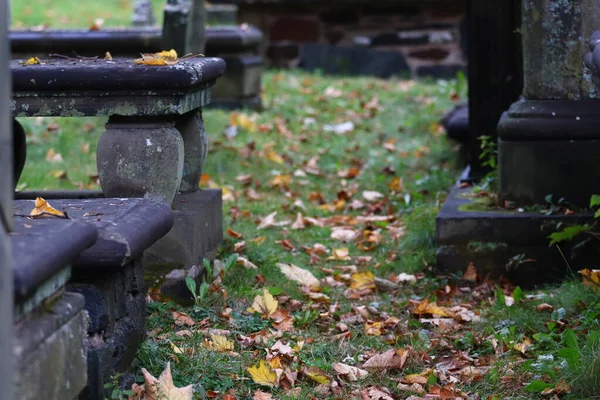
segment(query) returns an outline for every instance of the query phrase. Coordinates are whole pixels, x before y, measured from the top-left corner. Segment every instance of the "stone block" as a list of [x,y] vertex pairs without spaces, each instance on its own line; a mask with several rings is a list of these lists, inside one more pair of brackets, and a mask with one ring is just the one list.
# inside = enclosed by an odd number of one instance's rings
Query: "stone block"
[[307,43],[302,46],[301,54],[300,67],[305,70],[312,71],[319,69],[328,74],[369,75],[384,78],[388,78],[392,76],[399,76],[409,73],[408,66],[404,57],[401,53],[388,51],[377,51],[366,48],[354,47],[341,47],[322,44],[317,44]]
[[151,288],[158,289],[163,296],[184,303],[190,301],[191,297],[184,281],[186,276],[200,279],[202,259],[214,257],[223,237],[222,216],[222,197],[220,189],[205,189],[198,192],[181,194],[175,197],[174,206],[175,222],[171,231],[146,251],[144,258],[144,265],[147,285]]
[[253,55],[237,55],[235,56],[224,56],[227,66],[227,73],[222,78],[218,80],[212,90],[212,96],[217,99],[240,99],[257,96],[261,91],[261,83],[262,73],[264,69],[262,57]]
[[304,17],[280,16],[271,25],[269,31],[269,38],[273,41],[283,41],[287,40],[299,42],[317,42],[320,37],[320,24],[317,17]]
[[448,65],[427,65],[419,66],[416,70],[416,75],[419,77],[431,77],[445,79],[454,79],[459,72],[466,72],[466,65],[450,64]]
[[86,385],[87,379],[87,362],[85,341],[86,335],[86,314],[84,310],[84,297],[74,293],[66,293],[46,309],[42,308],[35,312],[15,326],[15,339],[14,352],[17,365],[14,392],[19,400],[58,399],[74,399]]
[[[589,244],[576,248],[578,240],[560,245],[560,250],[555,246],[549,246],[550,242],[549,235],[558,230],[560,226],[589,223],[593,220],[593,213],[583,213],[576,215],[546,215],[539,212],[495,211],[472,211],[476,207],[472,199],[464,196],[472,190],[455,187],[442,207],[436,219],[437,242],[439,246],[436,256],[438,269],[455,273],[464,272],[469,264],[473,263],[482,277],[488,276],[492,278],[505,277],[514,283],[525,287],[529,287],[563,278],[570,272],[570,264],[578,269],[592,268],[598,257],[598,250]],[[563,253],[568,261],[563,258]]]
[[86,344],[88,352],[88,384],[79,397],[80,400],[104,400],[105,393],[104,385],[116,373],[128,373],[137,351],[145,336],[145,301],[144,274],[141,259],[138,258],[123,267],[102,272],[96,270],[92,273],[80,268],[74,270],[71,283],[67,286],[67,290],[82,295],[85,299],[85,307],[89,315],[89,324],[86,337]]

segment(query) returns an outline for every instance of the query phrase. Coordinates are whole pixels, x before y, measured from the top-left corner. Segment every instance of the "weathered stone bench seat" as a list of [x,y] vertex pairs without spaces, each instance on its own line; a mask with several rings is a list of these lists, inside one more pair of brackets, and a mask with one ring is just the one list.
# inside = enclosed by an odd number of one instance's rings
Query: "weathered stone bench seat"
[[[88,383],[79,398],[87,400],[104,400],[104,386],[114,374],[128,372],[137,350],[145,336],[145,289],[142,256],[145,250],[169,232],[173,225],[174,219],[173,213],[168,205],[141,198],[74,199],[52,200],[52,206],[60,210],[65,210],[73,221],[79,221],[98,233],[94,245],[80,252],[71,262],[72,275],[67,287],[67,291],[83,295],[89,322],[86,335]],[[32,208],[33,201],[20,200],[15,202],[15,213],[20,214]],[[51,223],[63,221],[47,220]]]
[[[50,54],[59,54],[72,57],[75,53],[81,56],[102,58],[108,50],[113,57],[139,57],[139,53],[152,53],[167,49],[168,45],[163,43],[162,30],[158,28],[134,28],[130,29],[105,29],[93,31],[79,29],[34,31],[16,30],[10,32],[12,54],[14,58],[27,58],[35,56],[45,59]],[[251,26],[244,27],[232,26],[206,27],[205,35],[207,55],[223,58],[227,65],[227,71],[212,90],[214,100],[211,105],[230,107],[236,107],[245,105],[260,108],[261,75],[263,70],[263,58],[257,55],[262,38],[262,32]]]
[[[15,385],[20,400],[37,400],[42,392],[47,399],[74,399],[87,384],[85,341],[87,324],[83,296],[76,293],[65,293],[64,288],[71,275],[70,263],[83,251],[95,243],[98,233],[94,226],[80,221],[61,219],[33,219],[17,217],[14,222],[15,229],[10,235],[13,256],[15,340],[14,348],[17,371]],[[29,202],[30,206],[18,213],[28,214],[34,206]]]

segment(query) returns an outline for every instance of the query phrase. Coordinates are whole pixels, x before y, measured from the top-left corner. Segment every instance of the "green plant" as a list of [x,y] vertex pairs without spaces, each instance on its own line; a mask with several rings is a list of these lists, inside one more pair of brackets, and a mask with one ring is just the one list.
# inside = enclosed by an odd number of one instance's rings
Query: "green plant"
[[485,191],[495,193],[497,190],[497,142],[493,140],[491,136],[479,136],[481,152],[479,156],[482,166],[487,168],[488,171],[479,184],[474,189],[475,192],[480,192]]
[[121,388],[119,382],[122,374],[115,374],[108,383],[104,384],[104,389],[112,389],[109,397],[105,398],[105,400],[127,400],[129,396],[133,396],[134,394],[132,390],[125,390]]
[[[553,233],[549,236],[550,242],[550,246],[559,244],[559,243],[571,241],[576,237],[583,233],[587,233],[591,236],[576,245],[575,248],[580,247],[587,243],[593,237],[600,239],[600,234],[591,231],[597,226],[597,221],[600,217],[600,195],[592,195],[590,201],[590,208],[596,209],[594,217],[596,221],[592,224],[581,224],[565,226],[560,230]],[[558,228],[562,227],[559,223]]]
[[209,288],[209,284],[205,281],[203,281],[199,288],[198,292],[196,291],[197,287],[196,282],[193,278],[189,277],[185,278],[186,285],[192,294],[194,301],[194,306],[199,306],[208,293]]

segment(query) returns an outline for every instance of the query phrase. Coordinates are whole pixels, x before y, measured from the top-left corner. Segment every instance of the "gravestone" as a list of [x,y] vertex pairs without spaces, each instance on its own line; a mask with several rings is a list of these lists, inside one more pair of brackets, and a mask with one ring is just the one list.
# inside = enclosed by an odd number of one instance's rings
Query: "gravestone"
[[600,24],[600,9],[596,0],[524,0],[522,10],[523,64],[524,82],[521,100],[513,104],[498,124],[499,152],[500,193],[502,199],[512,200],[521,205],[544,204],[546,196],[551,195],[557,200],[562,197],[578,206],[586,206],[592,194],[600,192],[600,132],[597,127],[600,109],[597,99],[597,91],[582,61],[586,48],[585,40],[590,37]]
[[13,185],[12,166],[12,144],[11,121],[9,110],[11,83],[8,63],[9,57],[9,47],[7,35],[8,11],[7,2],[1,2],[0,7],[0,75],[3,79],[0,79],[0,322],[0,373],[0,392],[4,400],[12,400],[13,376],[12,354],[13,350],[12,332],[13,328],[11,323],[12,319],[13,298],[12,281],[12,263],[11,248],[8,233],[12,226],[12,189]]
[[152,4],[150,0],[136,0],[134,7],[134,12],[132,18],[132,25],[138,27],[149,27],[153,26],[156,22],[152,8]]

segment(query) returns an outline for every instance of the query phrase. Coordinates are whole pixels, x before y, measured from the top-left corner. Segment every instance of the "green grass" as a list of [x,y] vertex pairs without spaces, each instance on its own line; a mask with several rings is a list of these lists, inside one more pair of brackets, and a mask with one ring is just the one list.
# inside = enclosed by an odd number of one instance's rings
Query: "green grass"
[[[540,399],[539,391],[565,380],[571,389],[560,398],[591,399],[600,394],[598,319],[600,312],[600,294],[575,280],[533,292],[510,307],[500,304],[501,297],[492,283],[469,284],[453,277],[435,275],[435,216],[456,176],[454,149],[436,123],[452,105],[453,95],[466,96],[465,80],[409,82],[395,79],[348,78],[289,71],[270,71],[265,74],[263,100],[266,110],[259,114],[246,110],[236,113],[212,110],[202,112],[211,143],[202,186],[224,188],[224,226],[242,234],[242,240],[226,236],[217,258],[226,259],[243,240],[246,245],[240,254],[258,266],[258,271],[234,266],[198,306],[184,307],[160,300],[148,304],[147,339],[137,355],[134,371],[140,383],[142,367],[157,376],[170,360],[176,385],[195,385],[197,400],[206,391],[234,393],[238,399],[250,399],[257,389],[272,392],[277,399],[311,398],[319,385],[302,372],[305,367],[319,367],[329,379],[337,378],[332,365],[337,362],[361,365],[368,356],[393,348],[411,352],[403,369],[371,374],[318,397],[323,399],[358,398],[360,390],[373,387],[388,388],[395,398],[406,398],[411,394],[396,388],[399,380],[434,368],[441,359],[455,359],[462,366],[486,368],[483,378],[472,382],[460,375],[456,388],[484,399]],[[106,119],[37,118],[20,120],[26,129],[29,155],[18,189],[97,189],[95,149]],[[105,26],[128,26],[132,1],[89,2],[84,5],[65,0],[53,1],[34,0],[27,2],[12,2],[13,26],[24,26],[87,27],[94,18],[106,18]],[[280,273],[276,263],[292,263],[313,273],[317,278],[345,278],[335,267],[352,264],[383,279],[404,272],[419,275],[418,282],[393,293],[377,292],[352,299],[347,296],[348,284],[329,280],[320,290],[330,298],[330,304],[312,302],[298,285]],[[270,389],[253,382],[247,369],[266,356],[278,338],[293,345],[304,344],[287,366],[298,375],[296,398],[282,387]],[[467,305],[482,317],[479,323],[461,323],[457,330],[444,331],[409,314],[421,300],[435,301],[442,306]],[[246,310],[265,287],[275,294],[294,319],[294,330],[273,336],[271,320]],[[295,230],[288,226],[257,230],[258,221],[276,210],[278,221],[294,221],[298,212],[307,217],[331,219],[325,226]],[[382,240],[370,249],[330,238],[335,224],[348,226],[360,233],[379,232]],[[363,321],[346,323],[350,338],[339,337],[339,323],[366,310],[372,323],[398,318],[397,324],[385,328],[381,336],[368,335]],[[314,260],[302,249],[318,244],[331,250],[347,246],[352,260],[330,262],[323,256]],[[204,345],[210,335],[204,328],[223,329],[234,344],[234,353],[217,352]],[[196,323],[193,327],[175,325],[172,311],[186,312]],[[353,122],[354,130],[338,135],[327,131],[325,126]],[[395,221],[356,222],[357,217],[395,215]],[[384,197],[373,202],[363,199],[363,191],[377,191]],[[404,188],[397,193],[389,188],[395,178],[402,178]],[[272,185],[273,178],[289,176],[289,186]],[[264,333],[266,342],[249,344],[248,338]],[[553,313],[536,310],[540,303],[551,304]],[[433,390],[435,377],[429,373],[425,388]],[[523,354],[515,349],[515,345],[532,342]],[[289,252],[280,243],[285,239],[297,249]],[[234,135],[230,135],[232,119],[239,124]],[[346,175],[352,167],[361,171],[356,177]],[[506,284],[503,296],[511,295],[514,288]],[[353,201],[362,201],[365,206],[352,209]],[[164,1],[155,1],[155,12],[161,9]],[[177,335],[187,328],[189,336]]]

